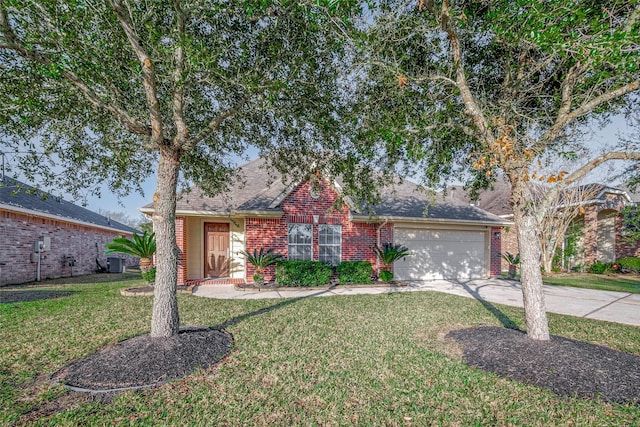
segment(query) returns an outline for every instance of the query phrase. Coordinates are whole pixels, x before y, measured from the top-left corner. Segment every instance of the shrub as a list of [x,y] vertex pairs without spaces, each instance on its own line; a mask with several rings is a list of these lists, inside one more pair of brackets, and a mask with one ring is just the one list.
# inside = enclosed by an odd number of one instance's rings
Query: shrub
[[331,267],[319,261],[280,261],[276,267],[276,281],[279,285],[289,287],[304,287],[323,286],[329,284],[332,271]]
[[379,274],[379,278],[384,282],[388,282],[392,280],[394,276],[392,272],[386,270],[382,270]]
[[142,278],[149,284],[153,284],[155,283],[156,271],[156,267],[154,266],[147,270],[141,272]]
[[597,261],[589,267],[589,273],[598,274],[602,274],[606,272],[610,272],[613,271],[613,263],[609,262],[605,263],[602,263],[601,261]]
[[371,263],[366,261],[345,261],[338,264],[336,271],[338,275],[339,284],[368,284],[372,282],[371,277],[373,273],[373,269]]
[[615,262],[618,264],[620,271],[632,273],[636,274],[640,274],[640,258],[636,257],[627,257],[619,259]]

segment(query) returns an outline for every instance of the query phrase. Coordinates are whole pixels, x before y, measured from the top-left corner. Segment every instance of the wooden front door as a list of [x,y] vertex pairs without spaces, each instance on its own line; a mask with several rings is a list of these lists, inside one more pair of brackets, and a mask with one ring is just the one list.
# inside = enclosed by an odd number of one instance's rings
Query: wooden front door
[[230,271],[230,233],[229,224],[225,223],[205,223],[205,269],[204,273],[205,277],[213,278],[224,277],[229,277]]

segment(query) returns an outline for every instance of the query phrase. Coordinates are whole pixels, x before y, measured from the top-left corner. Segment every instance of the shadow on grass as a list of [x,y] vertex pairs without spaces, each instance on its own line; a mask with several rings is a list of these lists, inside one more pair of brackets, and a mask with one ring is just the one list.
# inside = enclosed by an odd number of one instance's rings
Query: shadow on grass
[[222,329],[234,326],[243,321],[253,317],[262,315],[298,302],[305,299],[324,294],[331,290],[327,289],[308,295],[292,298],[284,299],[276,304],[234,317],[224,322],[210,327],[214,329]]
[[99,273],[58,278],[54,279],[47,279],[40,282],[30,282],[22,284],[2,286],[0,289],[9,289],[13,290],[17,289],[34,288],[46,287],[62,285],[79,284],[93,284],[113,282],[120,282],[141,279],[140,273],[135,271],[129,271],[124,273]]
[[504,313],[498,308],[490,302],[485,299],[480,295],[479,291],[483,286],[479,286],[475,289],[473,289],[464,282],[457,282],[462,286],[466,292],[481,303],[484,307],[488,311],[495,317],[499,320],[504,327],[510,329],[519,330],[518,325],[513,321]]
[[26,302],[64,297],[77,293],[73,291],[41,290],[0,290],[0,304],[4,304]]

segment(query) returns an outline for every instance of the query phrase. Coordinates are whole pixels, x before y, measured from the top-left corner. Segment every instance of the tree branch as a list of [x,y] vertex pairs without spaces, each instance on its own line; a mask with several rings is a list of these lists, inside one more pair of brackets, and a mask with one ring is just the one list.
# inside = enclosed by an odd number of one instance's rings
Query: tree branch
[[440,11],[432,1],[426,1],[425,6],[438,20],[443,31],[447,33],[451,46],[456,74],[456,86],[459,90],[464,103],[484,143],[491,145],[495,142],[495,138],[490,130],[486,119],[481,109],[475,99],[466,78],[465,70],[462,58],[462,50],[459,38],[450,15],[450,8],[447,1],[444,0]]
[[640,160],[640,152],[634,151],[632,152],[611,152],[603,154],[593,159],[575,171],[570,174],[563,180],[556,183],[545,195],[542,199],[537,211],[537,218],[540,222],[551,204],[559,195],[563,191],[570,185],[580,180],[588,173],[600,165],[608,161],[615,160]]
[[119,0],[111,0],[110,3],[117,17],[121,27],[124,31],[133,50],[141,64],[143,81],[149,112],[152,131],[152,138],[155,143],[159,145],[165,143],[164,139],[163,124],[160,104],[157,95],[155,75],[152,69],[152,62],[140,43],[140,39],[135,30],[128,16],[124,7]]
[[178,148],[182,146],[188,137],[188,132],[185,121],[183,108],[184,106],[184,86],[183,79],[184,67],[185,19],[185,14],[181,7],[180,0],[174,0],[174,6],[176,10],[177,18],[177,46],[174,54],[175,68],[173,74],[173,88],[172,93],[173,115],[176,128],[176,134],[174,142],[174,147]]
[[[103,101],[93,90],[71,71],[65,70],[61,72],[61,76],[82,93],[89,103],[98,109],[104,110],[115,116],[117,120],[133,133],[138,135],[147,136],[151,136],[151,131],[149,127],[139,122],[132,117],[123,109],[108,102]],[[34,50],[27,49],[13,31],[11,27],[3,3],[0,8],[0,29],[7,42],[0,44],[0,49],[5,49],[14,51],[29,60],[34,61],[46,66],[56,63],[44,55]]]
[[640,5],[637,5],[636,7],[630,15],[628,20],[626,24],[625,25],[624,30],[627,34],[628,33],[633,29],[633,27],[637,22],[640,17]]
[[579,107],[572,111],[566,111],[563,115],[559,112],[555,122],[538,140],[535,145],[535,149],[545,146],[557,138],[566,126],[579,117],[607,102],[640,89],[640,79],[634,81],[607,92],[583,104]]
[[205,129],[200,132],[194,137],[185,142],[182,147],[184,151],[189,151],[194,147],[201,141],[210,137],[221,124],[225,120],[230,117],[236,114],[241,107],[247,102],[247,98],[243,98],[233,107],[227,110],[220,114],[214,119],[210,122],[206,129]]

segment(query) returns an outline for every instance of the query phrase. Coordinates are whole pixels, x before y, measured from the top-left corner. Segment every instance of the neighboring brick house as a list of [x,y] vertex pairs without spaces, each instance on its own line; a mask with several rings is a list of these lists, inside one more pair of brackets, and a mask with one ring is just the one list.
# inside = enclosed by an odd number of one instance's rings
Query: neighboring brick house
[[[610,262],[623,257],[640,255],[640,248],[638,244],[629,244],[622,238],[623,224],[621,212],[625,206],[634,203],[629,192],[623,189],[595,183],[581,186],[571,190],[580,195],[584,200],[579,202],[581,212],[573,222],[578,232],[578,253],[572,261],[572,266],[588,266],[598,260],[604,262]],[[494,188],[481,193],[477,201],[473,202],[479,207],[510,221],[514,218],[508,202],[510,194],[510,186],[503,181],[495,182]],[[515,226],[505,227],[502,236],[502,249],[503,253],[509,252],[514,254],[518,253],[517,231]],[[449,189],[451,197],[464,201],[469,202],[468,196],[461,188]],[[502,270],[508,269],[507,262],[502,260]]]
[[[0,250],[0,286],[35,281],[37,277],[38,257],[40,262],[40,279],[46,279],[95,273],[97,267],[96,259],[100,260],[102,265],[106,267],[105,245],[118,236],[130,237],[135,230],[127,226],[49,194],[40,191],[18,181],[6,177],[0,179]],[[43,247],[39,256],[34,250],[38,241]],[[129,258],[128,263],[132,264],[134,260]]]
[[[179,250],[178,283],[192,282],[212,284],[219,283],[240,283],[253,280],[254,267],[245,263],[242,250],[271,249],[289,259],[312,259],[335,265],[341,261],[362,260],[371,262],[376,272],[378,266],[373,247],[388,242],[400,243],[410,248],[413,255],[395,263],[395,276],[399,279],[464,279],[489,277],[500,273],[500,232],[505,221],[478,208],[459,202],[433,202],[412,183],[406,182],[383,194],[383,202],[374,208],[375,216],[361,214],[348,200],[336,209],[340,193],[340,186],[320,176],[316,187],[309,181],[287,186],[279,179],[270,179],[262,158],[241,166],[241,173],[249,184],[224,196],[206,197],[197,186],[179,195],[176,213],[176,231]],[[153,204],[141,208],[142,213],[153,213]],[[267,280],[273,278],[274,270],[267,271]]]

